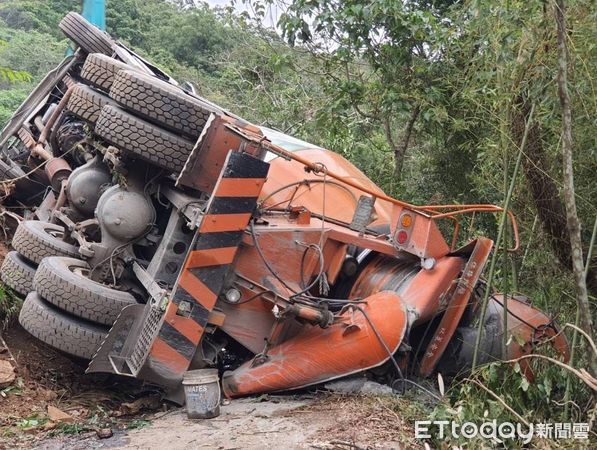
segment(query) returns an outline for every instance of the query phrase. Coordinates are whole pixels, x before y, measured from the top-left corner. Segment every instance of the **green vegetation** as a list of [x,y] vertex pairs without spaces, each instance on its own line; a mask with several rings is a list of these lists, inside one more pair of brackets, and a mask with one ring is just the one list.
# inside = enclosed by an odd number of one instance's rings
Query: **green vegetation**
[[[504,292],[526,292],[538,307],[556,317],[559,323],[574,322],[577,308],[569,237],[562,193],[561,110],[556,83],[558,60],[554,3],[541,1],[444,0],[440,1],[293,0],[280,23],[283,37],[261,27],[258,20],[264,17],[269,0],[252,2],[258,18],[233,15],[229,9],[212,10],[205,6],[183,9],[163,0],[108,0],[108,31],[182,81],[191,81],[202,95],[259,124],[270,126],[336,151],[351,160],[389,193],[415,203],[504,203],[527,119],[534,105],[534,114],[510,205],[519,220],[522,248],[518,253],[498,260],[494,284]],[[0,67],[9,67],[26,78],[0,77],[0,126],[38,80],[59,61],[68,45],[56,25],[67,11],[80,9],[79,0],[7,0],[0,4]],[[575,0],[568,5],[569,88],[571,99],[576,200],[586,256],[597,209],[595,117],[597,107],[593,74],[597,72],[595,34],[596,10],[590,0]],[[483,368],[470,377],[490,389],[528,421],[587,421],[594,404],[587,388],[574,378],[567,408],[563,403],[567,372],[544,361],[532,363],[539,375],[535,383],[527,383],[515,366],[493,365]],[[433,414],[463,421],[482,417],[487,410],[492,418],[513,419],[511,412],[474,382],[459,382],[447,391],[447,402],[438,406]],[[466,239],[481,231],[495,237],[499,218],[479,217],[462,225]],[[587,281],[593,317],[597,292],[596,263],[593,257]],[[576,368],[589,368],[589,349],[577,352]]]
[[22,304],[22,300],[18,297],[14,295],[12,291],[6,289],[2,286],[0,286],[0,332],[7,327],[9,323],[17,317],[20,310]]

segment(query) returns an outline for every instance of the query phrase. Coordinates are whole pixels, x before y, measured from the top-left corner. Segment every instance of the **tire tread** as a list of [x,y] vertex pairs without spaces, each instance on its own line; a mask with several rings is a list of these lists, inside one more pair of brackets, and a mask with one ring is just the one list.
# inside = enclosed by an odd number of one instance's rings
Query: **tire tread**
[[0,278],[5,284],[16,292],[24,296],[33,291],[33,280],[36,270],[35,266],[25,258],[15,251],[10,251],[5,257],[0,270]]
[[66,36],[88,53],[102,53],[108,55],[113,54],[113,40],[105,33],[100,30],[85,19],[79,14],[74,12],[70,12],[59,22],[59,27]]
[[176,172],[180,172],[193,148],[194,143],[181,138],[174,134],[149,123],[126,112],[117,107],[108,105],[103,108],[95,127],[95,133],[110,143],[121,149],[132,153],[160,167]]
[[189,95],[179,88],[154,77],[129,70],[124,70],[117,73],[110,91],[110,96],[125,108],[156,124],[176,132],[195,138],[199,137],[211,113],[223,113],[196,98]]
[[43,258],[50,256],[68,256],[75,257],[79,255],[78,248],[75,246],[67,243],[58,238],[46,233],[45,229],[52,229],[58,232],[64,232],[64,228],[58,225],[32,220],[27,220],[20,223],[16,230],[12,240],[12,247],[31,262],[39,264]]
[[124,307],[130,304],[135,304],[136,300],[130,293],[109,288],[70,271],[69,267],[75,266],[86,269],[90,268],[86,262],[72,258],[58,257],[52,257],[43,259],[38,268],[33,281],[34,288],[39,295],[47,301],[62,310],[87,320],[104,325],[112,325]]
[[66,109],[70,112],[82,119],[93,124],[98,119],[103,107],[110,104],[115,106],[115,102],[105,95],[95,90],[88,86],[82,85],[77,85],[74,88],[69,99]]
[[32,292],[26,298],[19,315],[19,321],[22,327],[36,338],[55,348],[71,355],[86,359],[91,359],[107,335],[108,329],[75,318],[54,308],[46,302],[36,293]]
[[84,64],[81,70],[80,77],[87,82],[97,88],[107,93],[109,93],[115,77],[119,71],[129,69],[134,70],[130,65],[101,53],[93,53],[88,55]]

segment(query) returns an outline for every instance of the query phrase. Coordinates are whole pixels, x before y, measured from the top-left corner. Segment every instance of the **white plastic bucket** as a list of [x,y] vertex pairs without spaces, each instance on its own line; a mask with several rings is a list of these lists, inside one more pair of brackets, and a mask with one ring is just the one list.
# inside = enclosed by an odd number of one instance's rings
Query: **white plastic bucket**
[[221,395],[218,371],[217,369],[201,369],[188,371],[184,374],[182,383],[184,387],[187,411],[187,415],[189,419],[205,419],[217,417],[220,413],[220,399]]

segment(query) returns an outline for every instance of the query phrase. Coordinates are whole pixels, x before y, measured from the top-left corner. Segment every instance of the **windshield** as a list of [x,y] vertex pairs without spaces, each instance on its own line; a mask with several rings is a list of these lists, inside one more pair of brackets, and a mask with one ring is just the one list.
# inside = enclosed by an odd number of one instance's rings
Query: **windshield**
[[[274,144],[286,150],[291,152],[308,149],[320,149],[320,147],[302,140],[290,136],[281,132],[265,127],[260,126],[259,128],[267,138]],[[270,161],[278,155],[268,152],[265,158],[266,161]]]

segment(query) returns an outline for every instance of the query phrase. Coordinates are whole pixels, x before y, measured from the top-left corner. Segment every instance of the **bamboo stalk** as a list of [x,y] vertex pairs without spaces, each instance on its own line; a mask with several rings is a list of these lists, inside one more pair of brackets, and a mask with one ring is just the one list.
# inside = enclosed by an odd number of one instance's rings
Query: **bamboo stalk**
[[[576,291],[577,304],[580,311],[579,324],[588,335],[592,337],[593,329],[592,314],[588,296],[582,251],[581,227],[577,212],[574,182],[572,121],[572,110],[568,84],[568,49],[567,44],[568,34],[566,18],[566,0],[556,0],[554,8],[557,34],[558,62],[557,84],[560,101],[562,124],[561,139],[563,178],[563,193],[565,204],[566,218],[571,248],[571,259]],[[597,375],[597,355],[589,354],[588,358],[589,366],[593,375]]]
[[[508,278],[509,274],[508,267],[509,259],[508,252],[503,250],[502,274],[503,308],[503,326],[504,332],[502,335],[502,354],[505,360],[507,354],[508,336],[507,332],[508,328],[508,295],[509,287]],[[500,138],[504,161],[503,186],[504,194],[507,198],[509,190],[509,167],[510,167],[508,155],[507,130],[507,108],[503,108],[506,118],[501,120],[500,129],[501,129]],[[503,243],[496,242],[496,254],[502,244],[504,250],[508,249],[508,219],[506,214],[503,232]],[[502,71],[500,69],[500,75],[503,75]]]
[[[578,339],[578,332],[577,328],[579,327],[580,319],[580,308],[577,307],[575,322],[575,327],[572,338],[570,359],[569,363],[572,367],[575,362],[577,341]],[[592,252],[597,234],[597,217],[596,215],[592,232],[584,269],[584,277],[587,277],[592,256]],[[570,373],[567,378],[564,397],[565,411],[565,420],[569,420],[570,406],[569,401],[571,396],[572,378]]]
[[[504,360],[507,356],[508,336],[508,306],[509,282],[508,278],[509,274],[508,266],[509,264],[509,256],[507,251],[503,251],[503,268],[502,266],[503,274],[502,288],[503,292],[503,328],[504,332],[502,334],[502,353]],[[507,218],[507,217],[507,214],[504,228],[503,245],[504,250],[508,248]],[[496,248],[496,254],[500,245],[498,241]]]
[[[535,104],[533,103],[526,123],[524,132],[511,180],[509,189],[504,203],[502,216],[499,225],[496,242],[498,246],[502,240],[508,215],[508,211],[517,176],[520,166],[529,131],[530,125],[532,121],[535,107]],[[492,255],[490,263],[489,271],[486,288],[484,294],[478,328],[473,357],[472,370],[476,368],[478,358],[478,354],[481,341],[485,316],[494,276],[498,252],[498,248],[496,245],[496,249]],[[506,329],[503,334],[507,334]]]

